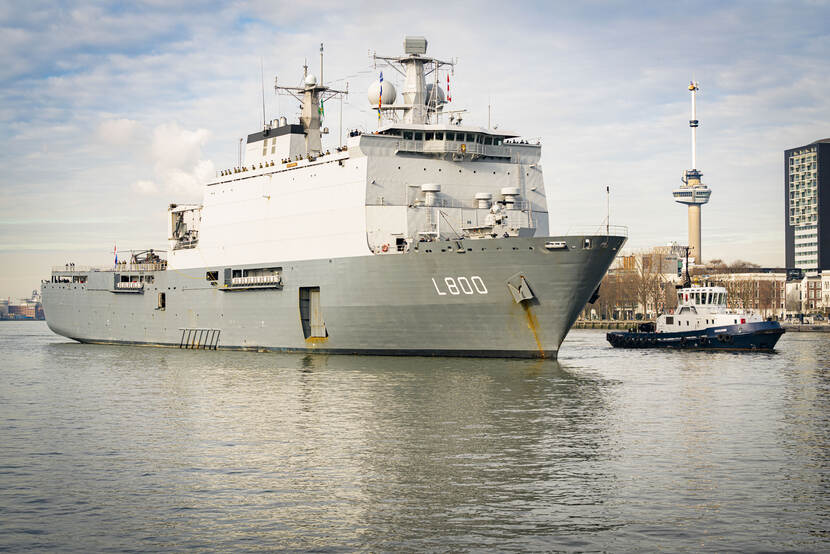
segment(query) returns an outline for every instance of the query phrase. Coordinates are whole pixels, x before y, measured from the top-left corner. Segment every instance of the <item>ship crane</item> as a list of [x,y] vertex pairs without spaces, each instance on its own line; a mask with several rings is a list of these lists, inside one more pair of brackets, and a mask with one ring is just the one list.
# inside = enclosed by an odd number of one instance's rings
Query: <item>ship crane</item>
[[689,248],[697,264],[702,264],[701,235],[701,206],[709,201],[711,191],[706,185],[701,183],[702,173],[697,169],[696,160],[696,131],[699,125],[696,115],[696,94],[699,89],[699,83],[692,80],[688,86],[691,96],[691,118],[689,122],[692,136],[691,145],[692,161],[692,169],[686,170],[682,179],[683,185],[673,191],[674,201],[688,206],[688,240]]

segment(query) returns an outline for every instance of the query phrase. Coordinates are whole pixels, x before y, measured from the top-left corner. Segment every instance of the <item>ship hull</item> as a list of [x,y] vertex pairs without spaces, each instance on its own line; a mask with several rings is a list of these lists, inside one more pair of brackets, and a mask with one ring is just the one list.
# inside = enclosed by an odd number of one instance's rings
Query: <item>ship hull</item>
[[[249,265],[239,268],[280,267],[282,278],[280,286],[231,288],[207,279],[208,273],[221,274],[228,268],[201,268],[145,272],[141,291],[117,291],[112,283],[118,271],[91,271],[85,274],[86,283],[61,282],[58,277],[42,284],[43,304],[49,326],[56,333],[84,343],[152,345],[157,346],[356,354],[555,358],[562,340],[598,285],[626,238],[613,236],[516,238],[421,243],[408,253]],[[309,333],[308,290],[316,290],[317,329]],[[517,298],[508,284],[522,281],[524,298]],[[566,241],[567,248],[547,249],[549,241]]]

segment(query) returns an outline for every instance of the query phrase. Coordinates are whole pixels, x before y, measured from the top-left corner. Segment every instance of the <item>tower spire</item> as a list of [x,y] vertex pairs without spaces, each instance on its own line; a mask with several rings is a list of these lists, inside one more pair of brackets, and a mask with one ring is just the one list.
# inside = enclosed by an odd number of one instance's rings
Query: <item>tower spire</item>
[[696,132],[699,125],[696,114],[696,94],[699,89],[699,83],[692,80],[688,86],[691,97],[691,117],[689,124],[691,131],[691,140],[692,168],[685,171],[682,179],[683,185],[673,191],[675,201],[688,206],[688,229],[689,237],[688,241],[689,249],[697,264],[702,264],[701,241],[701,206],[709,201],[711,190],[701,182],[702,173],[697,169],[696,156]]

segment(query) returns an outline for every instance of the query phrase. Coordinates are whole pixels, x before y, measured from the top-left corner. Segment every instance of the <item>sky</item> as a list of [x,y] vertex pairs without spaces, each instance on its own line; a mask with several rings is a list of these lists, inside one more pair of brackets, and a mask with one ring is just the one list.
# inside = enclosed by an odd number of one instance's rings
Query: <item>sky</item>
[[[431,56],[458,61],[451,81],[453,109],[468,108],[464,123],[486,126],[489,103],[493,124],[542,141],[542,159],[553,235],[602,223],[606,216],[606,186],[610,186],[611,224],[628,226],[630,251],[687,240],[686,207],[674,202],[670,193],[691,166],[688,81],[698,80],[698,167],[713,196],[702,212],[702,248],[705,258],[742,259],[770,267],[784,265],[783,150],[830,136],[830,2],[824,0],[775,2],[616,2],[415,2],[411,6],[388,2],[212,2],[208,1],[82,2],[0,0],[0,283],[0,297],[28,297],[55,264],[102,265],[111,262],[113,249],[166,249],[165,211],[170,202],[199,202],[204,181],[236,163],[238,139],[261,129],[263,82],[267,118],[298,117],[297,102],[273,93],[274,76],[283,84],[299,84],[304,59],[317,74],[320,42],[325,43],[325,84],[350,90],[342,115],[345,128],[373,129],[376,121],[365,92],[378,73],[370,54],[401,55],[403,35],[426,35]],[[339,143],[339,103],[327,106],[328,147]]]

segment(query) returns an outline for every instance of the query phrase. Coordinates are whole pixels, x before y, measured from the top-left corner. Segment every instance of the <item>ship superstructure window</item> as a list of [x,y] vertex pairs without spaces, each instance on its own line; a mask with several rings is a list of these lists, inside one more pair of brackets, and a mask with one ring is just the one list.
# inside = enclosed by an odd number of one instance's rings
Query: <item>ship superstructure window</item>
[[412,140],[413,138],[413,132],[409,131],[404,131],[403,134],[403,139],[406,140]]
[[166,308],[166,293],[162,292],[158,294],[158,304],[157,306],[159,310],[165,310]]
[[218,277],[219,273],[218,271],[210,271],[206,272],[206,280],[209,281],[218,281]]
[[439,132],[435,132],[435,139],[438,140],[443,140],[444,138],[444,133],[441,131],[437,131]]

